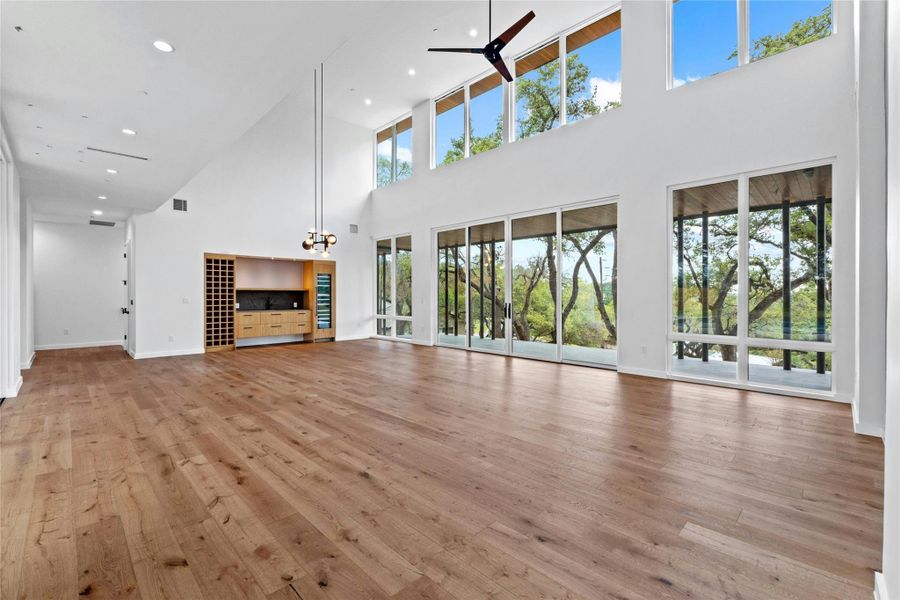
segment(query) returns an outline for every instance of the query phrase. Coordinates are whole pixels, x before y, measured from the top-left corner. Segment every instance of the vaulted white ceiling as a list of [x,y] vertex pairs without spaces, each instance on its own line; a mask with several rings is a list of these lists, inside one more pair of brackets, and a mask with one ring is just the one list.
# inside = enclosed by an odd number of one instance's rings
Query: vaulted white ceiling
[[[477,46],[487,41],[487,2],[320,1],[314,2],[28,2],[5,0],[0,6],[0,104],[22,179],[23,190],[39,213],[88,217],[92,209],[104,210],[105,216],[120,220],[135,210],[152,210],[162,204],[292,90],[310,86],[313,66],[326,59],[326,102],[329,115],[373,129],[410,110],[412,106],[488,69],[480,56],[427,53],[427,46]],[[609,1],[494,2],[493,30],[495,35],[530,9],[538,16],[504,53],[513,55],[602,10]],[[151,45],[160,38],[175,45],[174,53],[161,53]],[[96,148],[148,158],[141,160],[87,150]],[[122,133],[123,127],[138,132],[133,137]],[[468,36],[471,28],[478,28],[478,38]]]

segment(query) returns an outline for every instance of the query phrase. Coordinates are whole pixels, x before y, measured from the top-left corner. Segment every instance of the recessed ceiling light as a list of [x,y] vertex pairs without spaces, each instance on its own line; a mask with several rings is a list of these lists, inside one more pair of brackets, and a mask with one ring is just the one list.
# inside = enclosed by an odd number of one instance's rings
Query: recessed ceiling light
[[131,136],[136,135],[136,131],[126,128],[124,128],[121,130],[123,134],[129,135]]
[[99,195],[97,198],[102,200],[106,200],[107,198],[107,196],[103,195]]
[[411,76],[413,76],[417,73],[416,72],[414,68],[409,68],[408,70],[408,74]]
[[112,174],[116,174],[117,172],[117,170],[113,169],[106,169],[106,172]]
[[153,44],[154,47],[161,52],[170,53],[174,51],[174,47],[169,43],[165,41],[161,40],[156,40]]
[[103,211],[99,210],[93,210],[92,213],[97,216],[101,216],[103,213]]
[[371,99],[367,98],[363,100],[366,106],[371,105],[372,103]]
[[473,28],[472,27],[469,31],[470,38],[471,37],[475,38],[478,34],[478,33],[477,29]]

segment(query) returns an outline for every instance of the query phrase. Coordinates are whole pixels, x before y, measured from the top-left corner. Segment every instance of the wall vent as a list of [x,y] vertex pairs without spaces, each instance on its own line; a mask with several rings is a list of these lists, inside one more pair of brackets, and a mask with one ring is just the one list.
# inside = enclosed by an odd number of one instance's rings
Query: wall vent
[[117,223],[110,221],[104,221],[91,218],[89,222],[90,225],[102,226],[107,227],[114,227]]
[[351,224],[350,223],[349,228],[350,233],[355,234],[359,233],[358,232],[359,228],[357,224]]
[[179,199],[175,198],[173,201],[173,210],[178,211],[187,212],[188,208],[187,207],[187,200],[183,199]]

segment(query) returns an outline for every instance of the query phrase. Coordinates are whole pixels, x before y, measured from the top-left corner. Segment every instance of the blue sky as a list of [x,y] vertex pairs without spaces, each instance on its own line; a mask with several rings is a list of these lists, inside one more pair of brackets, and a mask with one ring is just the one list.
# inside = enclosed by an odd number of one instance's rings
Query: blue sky
[[[737,46],[737,2],[733,0],[681,0],[673,5],[673,77],[677,86],[737,66],[737,59],[727,59]],[[621,98],[621,29],[578,49],[579,59],[590,68],[589,93],[594,93],[595,101],[599,106],[605,106],[608,101]],[[819,13],[830,4],[830,0],[750,0],[750,41],[767,34],[774,34],[788,31],[793,23]],[[471,107],[472,125],[476,136],[487,135],[493,131],[501,111],[502,91],[499,87],[472,100]],[[437,117],[436,126],[436,156],[438,165],[450,147],[450,140],[463,134],[463,107],[459,106]],[[521,103],[516,111],[522,112]]]
[[[737,47],[737,3],[733,0],[681,0],[673,5],[673,77],[676,85],[704,77],[737,66],[737,58],[727,59]],[[829,4],[831,0],[750,0],[750,42],[768,34],[782,33],[789,30],[793,23],[819,13]]]

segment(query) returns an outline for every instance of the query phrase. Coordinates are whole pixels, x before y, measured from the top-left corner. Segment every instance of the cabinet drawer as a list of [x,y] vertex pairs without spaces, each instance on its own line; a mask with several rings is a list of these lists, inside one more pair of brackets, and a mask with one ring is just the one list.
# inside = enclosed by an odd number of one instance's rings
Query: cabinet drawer
[[236,312],[236,323],[238,326],[245,325],[255,325],[260,323],[260,313],[256,312]]
[[310,322],[302,322],[300,323],[293,323],[289,324],[290,332],[292,334],[302,334],[311,333],[312,329]]
[[260,325],[261,332],[260,335],[266,336],[270,336],[291,335],[291,323],[270,323]]
[[256,337],[263,335],[260,331],[260,325],[256,324],[248,324],[239,322],[236,326],[236,338],[247,338]]
[[260,313],[260,323],[266,325],[264,324],[294,323],[299,321],[299,311],[276,311],[274,312],[266,312]]
[[312,322],[312,316],[311,311],[301,311],[298,315],[298,324],[304,325],[311,326]]

